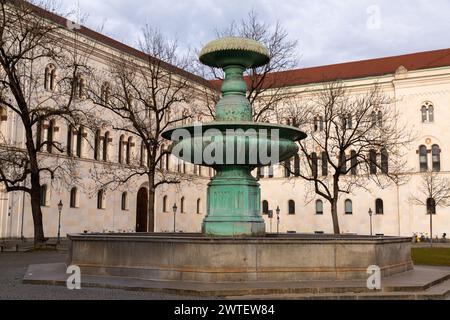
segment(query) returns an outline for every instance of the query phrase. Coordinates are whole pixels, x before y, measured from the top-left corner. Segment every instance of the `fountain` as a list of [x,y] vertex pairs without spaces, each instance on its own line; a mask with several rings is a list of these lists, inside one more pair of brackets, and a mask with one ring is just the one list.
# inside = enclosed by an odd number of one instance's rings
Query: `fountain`
[[[294,127],[253,122],[252,108],[246,96],[247,89],[243,74],[246,69],[259,67],[269,63],[269,52],[264,46],[254,40],[239,38],[222,38],[206,45],[200,53],[200,61],[208,66],[222,68],[226,74],[222,86],[222,98],[217,104],[215,122],[205,124],[180,127],[166,131],[162,137],[174,140],[174,150],[180,150],[178,156],[186,161],[200,165],[213,167],[217,173],[208,186],[208,213],[203,223],[203,233],[210,236],[263,236],[266,230],[260,207],[260,187],[256,179],[251,175],[251,171],[257,167],[275,164],[289,158],[299,152],[295,142],[305,138],[306,134]],[[207,149],[222,152],[207,163],[203,156]],[[262,163],[270,156],[270,163]],[[261,154],[264,153],[266,159],[262,159]],[[213,134],[206,134],[211,130]]]
[[410,238],[331,235],[267,234],[260,208],[260,189],[258,181],[251,175],[251,171],[258,167],[276,163],[288,159],[298,152],[296,141],[306,138],[306,134],[294,127],[264,123],[252,122],[252,109],[246,97],[246,84],[242,75],[246,69],[261,66],[269,62],[268,50],[256,41],[239,38],[224,38],[212,42],[205,46],[200,55],[200,61],[209,66],[223,68],[225,76],[222,86],[222,97],[216,107],[216,117],[214,122],[190,125],[169,129],[162,136],[173,141],[173,154],[186,161],[214,168],[218,172],[208,185],[208,211],[199,234],[140,233],[130,234],[77,234],[67,235],[70,241],[68,263],[80,267],[84,275],[128,277],[163,282],[162,287],[181,288],[189,281],[209,284],[227,283],[232,287],[237,283],[247,288],[263,282],[276,283],[271,288],[284,288],[287,283],[311,280],[329,281],[367,279],[367,267],[374,265],[378,266],[383,277],[413,269],[410,252]]

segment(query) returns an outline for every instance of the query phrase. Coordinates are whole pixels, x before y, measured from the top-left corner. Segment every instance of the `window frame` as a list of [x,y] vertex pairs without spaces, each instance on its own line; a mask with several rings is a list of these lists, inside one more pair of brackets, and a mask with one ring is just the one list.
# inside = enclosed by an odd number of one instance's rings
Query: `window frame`
[[[352,200],[348,199],[346,199],[344,203],[345,211],[345,215],[353,215],[353,204]],[[350,210],[348,210],[348,203],[350,207]]]

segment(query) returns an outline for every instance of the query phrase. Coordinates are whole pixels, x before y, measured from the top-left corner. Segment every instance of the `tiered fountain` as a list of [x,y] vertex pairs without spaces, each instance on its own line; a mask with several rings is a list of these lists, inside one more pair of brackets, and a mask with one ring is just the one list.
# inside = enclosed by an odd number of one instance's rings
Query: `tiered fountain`
[[[265,224],[261,215],[259,182],[250,174],[253,169],[268,164],[261,155],[266,147],[270,150],[271,165],[288,159],[298,152],[296,141],[306,138],[306,134],[294,127],[252,122],[252,106],[246,98],[246,84],[242,75],[246,69],[261,66],[269,62],[269,51],[262,45],[252,40],[239,38],[224,38],[212,42],[204,47],[199,59],[208,66],[223,68],[225,76],[222,86],[222,98],[217,104],[215,122],[180,127],[166,131],[162,136],[173,141],[175,155],[186,161],[215,168],[217,174],[208,185],[208,211],[204,220],[201,234],[84,234],[70,235],[69,263],[80,266],[83,274],[120,276],[154,280],[165,280],[168,287],[173,287],[185,281],[197,281],[207,283],[238,283],[275,282],[282,288],[286,282],[312,280],[366,279],[368,266],[377,265],[385,276],[411,269],[410,238],[382,238],[358,236],[328,235],[283,235],[265,234]],[[208,151],[211,159],[207,159]]]
[[[239,38],[224,38],[212,42],[205,46],[200,54],[200,61],[208,66],[222,68],[226,74],[222,86],[222,97],[216,107],[215,122],[181,127],[166,131],[162,136],[174,141],[174,150],[180,150],[177,155],[186,161],[200,165],[213,167],[217,173],[208,186],[208,213],[203,223],[203,233],[209,236],[263,236],[266,230],[260,207],[260,187],[256,179],[251,175],[251,171],[257,167],[268,165],[267,160],[272,165],[289,158],[298,153],[297,141],[306,138],[306,134],[294,127],[253,122],[252,107],[246,97],[247,88],[243,76],[245,69],[263,66],[269,62],[269,52],[264,46],[254,40]],[[216,156],[208,162],[204,157],[208,150],[215,150]]]

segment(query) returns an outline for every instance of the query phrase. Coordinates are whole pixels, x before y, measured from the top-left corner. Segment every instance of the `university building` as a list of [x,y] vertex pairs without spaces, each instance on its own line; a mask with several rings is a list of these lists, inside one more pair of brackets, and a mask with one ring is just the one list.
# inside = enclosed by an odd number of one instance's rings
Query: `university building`
[[[391,106],[396,109],[402,121],[418,133],[407,152],[408,182],[398,185],[392,184],[383,189],[369,182],[366,188],[341,197],[338,207],[341,231],[345,233],[370,234],[370,220],[374,234],[410,236],[414,233],[429,233],[429,219],[426,206],[415,205],[411,200],[411,194],[420,187],[425,171],[432,170],[450,179],[450,131],[447,120],[450,116],[450,49],[404,55],[280,72],[270,75],[284,93],[300,101],[308,98],[312,92],[324,90],[326,84],[338,80],[355,93],[366,91],[376,83],[394,102]],[[88,171],[105,163],[116,165],[117,169],[135,162],[145,162],[138,139],[104,126],[93,132],[82,127],[74,128],[60,120],[41,124],[35,138],[57,140],[64,146],[65,152],[53,152],[48,158],[57,161],[68,158],[76,160],[78,173],[84,181],[69,187],[57,181],[42,181],[42,206],[45,236],[56,237],[58,225],[58,202],[64,203],[61,213],[61,234],[85,232],[139,232],[146,223],[147,184],[144,178],[135,179],[131,184],[115,190],[94,190]],[[261,210],[266,220],[267,231],[306,233],[332,233],[333,228],[329,204],[319,197],[313,196],[305,181],[286,171],[284,166],[277,165],[254,171],[261,184]],[[178,185],[164,185],[158,188],[156,200],[155,232],[174,232],[173,204],[177,205],[175,228],[177,232],[199,232],[206,212],[206,186],[214,173],[212,169],[185,163],[170,155],[161,165],[164,169],[191,177]],[[0,238],[33,237],[33,226],[29,196],[21,192],[7,192],[0,185]],[[109,57],[125,55],[139,63],[145,58],[143,53],[84,27],[75,32],[85,39],[84,45],[93,44],[92,65],[98,68],[106,68]],[[0,106],[0,129],[3,147],[12,146],[24,149],[24,139],[19,120],[12,110]],[[434,234],[450,233],[450,208],[436,206],[433,218]],[[45,80],[42,90],[51,90],[58,73],[57,67],[50,62],[40,70]],[[179,69],[180,76],[190,80],[194,91],[200,87],[211,88],[209,81]],[[63,18],[41,11],[53,23],[68,23]],[[320,130],[321,123],[319,119],[313,126],[301,128],[307,133]],[[115,116],[101,111],[97,116],[108,118]],[[270,209],[276,214],[271,220],[267,214]],[[379,161],[383,161],[383,153],[375,155]],[[88,84],[79,78],[80,88]],[[279,221],[276,213],[279,207]],[[369,209],[374,213],[369,217]]]

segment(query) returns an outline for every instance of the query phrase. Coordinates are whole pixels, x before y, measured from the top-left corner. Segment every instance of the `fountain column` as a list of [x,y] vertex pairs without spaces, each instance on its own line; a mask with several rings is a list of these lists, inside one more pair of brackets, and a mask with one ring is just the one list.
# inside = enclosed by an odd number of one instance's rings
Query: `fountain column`
[[[204,234],[215,236],[263,236],[265,232],[265,223],[260,213],[260,186],[258,182],[250,173],[255,168],[248,165],[215,166],[217,173],[208,185],[207,198],[207,215],[203,222],[202,230]],[[252,122],[252,108],[246,96],[247,88],[243,76],[246,67],[241,65],[224,66],[225,78],[222,84],[222,97],[216,107],[216,121],[233,123],[240,122]],[[224,139],[234,139],[228,136]]]

